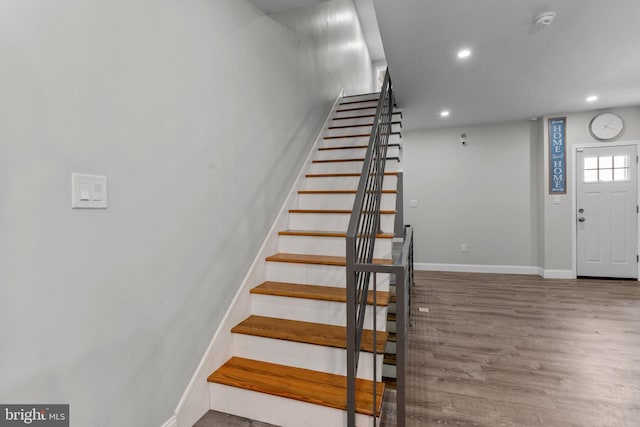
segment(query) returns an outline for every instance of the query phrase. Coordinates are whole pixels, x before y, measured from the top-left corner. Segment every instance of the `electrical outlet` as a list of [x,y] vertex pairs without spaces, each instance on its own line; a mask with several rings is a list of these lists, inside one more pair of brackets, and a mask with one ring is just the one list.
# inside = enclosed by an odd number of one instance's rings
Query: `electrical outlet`
[[468,244],[466,243],[462,243],[461,246],[461,252],[466,252],[464,253],[468,252]]

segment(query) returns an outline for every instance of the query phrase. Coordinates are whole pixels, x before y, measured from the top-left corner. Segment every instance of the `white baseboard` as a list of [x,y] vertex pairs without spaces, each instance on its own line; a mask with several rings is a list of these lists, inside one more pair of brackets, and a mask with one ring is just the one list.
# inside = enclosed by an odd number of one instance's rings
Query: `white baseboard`
[[535,266],[519,266],[497,265],[481,265],[459,264],[433,263],[414,263],[414,268],[419,271],[434,271],[457,272],[482,273],[508,274],[537,275],[547,279],[576,279],[575,274],[570,270],[563,270],[545,269]]
[[540,274],[543,278],[548,279],[575,279],[576,277],[572,270],[563,270],[545,269],[541,269],[542,273]]
[[539,273],[538,267],[530,266],[489,265],[456,264],[434,263],[414,263],[415,270],[428,271],[464,272],[479,273],[515,274],[528,275],[538,275]]
[[321,129],[318,134],[300,171],[279,213],[252,264],[222,320],[200,362],[175,411],[176,424],[165,427],[185,427],[194,425],[211,407],[207,377],[233,355],[231,328],[249,315],[251,311],[251,302],[249,290],[263,281],[266,276],[266,266],[265,257],[277,252],[278,246],[278,230],[288,228],[288,210],[297,207],[297,191],[302,188],[306,172],[311,166],[314,153],[323,139],[323,134],[343,94],[341,89]]
[[161,426],[163,427],[178,427],[177,419],[175,415],[174,415],[167,421]]

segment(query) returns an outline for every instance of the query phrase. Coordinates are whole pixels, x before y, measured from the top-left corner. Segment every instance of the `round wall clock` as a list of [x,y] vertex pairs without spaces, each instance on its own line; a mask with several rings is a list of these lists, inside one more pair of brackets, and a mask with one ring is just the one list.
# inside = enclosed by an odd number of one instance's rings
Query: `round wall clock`
[[622,132],[624,128],[624,123],[621,117],[613,113],[602,113],[595,116],[588,125],[588,129],[591,135],[596,139],[600,141],[609,141],[619,136]]

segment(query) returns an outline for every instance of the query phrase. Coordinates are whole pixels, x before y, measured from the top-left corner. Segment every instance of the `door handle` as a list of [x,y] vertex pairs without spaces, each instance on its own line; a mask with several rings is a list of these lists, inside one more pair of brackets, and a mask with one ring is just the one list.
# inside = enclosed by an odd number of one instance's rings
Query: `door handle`
[[579,217],[578,220],[580,222],[584,222],[585,220],[585,218],[583,217]]

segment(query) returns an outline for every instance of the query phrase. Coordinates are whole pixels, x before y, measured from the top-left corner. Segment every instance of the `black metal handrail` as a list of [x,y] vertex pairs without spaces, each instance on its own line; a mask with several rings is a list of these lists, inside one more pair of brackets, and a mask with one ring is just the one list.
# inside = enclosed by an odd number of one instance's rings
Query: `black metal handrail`
[[[397,406],[398,426],[404,426],[405,408],[406,333],[410,285],[413,275],[413,232],[410,227],[405,229],[402,216],[402,173],[398,173],[398,190],[396,202],[396,214],[395,233],[396,237],[402,237],[403,246],[394,251],[393,264],[374,264],[373,256],[376,236],[380,231],[380,209],[388,143],[392,130],[392,120],[395,101],[391,81],[387,70],[378,103],[370,139],[346,236],[347,309],[347,418],[349,427],[355,427],[355,384],[366,310],[368,293],[371,287],[375,298],[377,287],[377,273],[395,274],[397,302]],[[376,349],[376,317],[374,313],[373,320],[374,340],[373,351],[374,365],[373,380],[373,415],[374,421],[377,413],[377,391],[375,383],[377,378]]]

